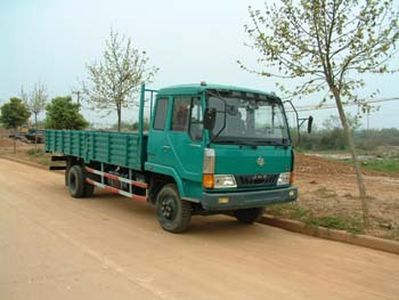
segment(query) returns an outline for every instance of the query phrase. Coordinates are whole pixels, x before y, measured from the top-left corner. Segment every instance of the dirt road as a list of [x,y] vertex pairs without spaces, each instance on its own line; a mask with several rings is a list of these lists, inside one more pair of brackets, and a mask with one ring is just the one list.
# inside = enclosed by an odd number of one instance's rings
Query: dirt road
[[226,216],[194,217],[189,233],[176,235],[164,232],[157,224],[153,208],[133,202],[128,199],[99,192],[92,199],[78,200],[70,198],[65,189],[61,175],[0,159],[0,299],[218,299],[399,299],[399,257],[391,254],[296,234],[264,225],[243,226]]

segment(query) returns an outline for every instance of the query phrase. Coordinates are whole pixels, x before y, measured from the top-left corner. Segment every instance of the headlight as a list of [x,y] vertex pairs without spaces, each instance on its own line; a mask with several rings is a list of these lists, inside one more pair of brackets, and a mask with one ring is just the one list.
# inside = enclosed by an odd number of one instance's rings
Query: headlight
[[278,179],[277,182],[277,186],[282,185],[289,185],[291,180],[291,172],[285,172],[280,174]]
[[217,188],[233,188],[237,187],[237,184],[234,176],[232,175],[214,175],[214,187]]

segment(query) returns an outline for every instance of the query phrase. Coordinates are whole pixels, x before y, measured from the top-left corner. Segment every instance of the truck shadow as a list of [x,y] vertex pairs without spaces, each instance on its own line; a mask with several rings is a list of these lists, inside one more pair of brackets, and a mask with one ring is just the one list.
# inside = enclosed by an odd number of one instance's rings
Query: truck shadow
[[[150,224],[158,226],[155,229],[170,235],[159,226],[157,221],[155,207],[146,203],[140,203],[121,196],[104,191],[99,190],[90,198],[82,200],[90,206],[94,204],[102,209],[104,212],[117,210],[118,216],[125,218],[135,218],[128,222],[143,222],[142,226],[147,226]],[[187,231],[178,235],[191,236],[216,236],[219,238],[222,236],[226,237],[246,234],[244,235],[251,236],[256,235],[261,233],[265,235],[265,225],[259,224],[250,225],[239,223],[234,217],[221,214],[220,215],[204,216],[193,216],[189,227]]]
[[242,236],[251,236],[256,235],[262,233],[262,235],[268,232],[264,230],[265,225],[259,224],[251,224],[253,225],[239,223],[236,219],[230,216],[224,215],[214,215],[212,216],[194,216],[192,220],[188,230],[185,234],[197,236],[212,236],[214,235],[220,237],[222,233],[225,239],[230,236],[237,237],[237,235]]

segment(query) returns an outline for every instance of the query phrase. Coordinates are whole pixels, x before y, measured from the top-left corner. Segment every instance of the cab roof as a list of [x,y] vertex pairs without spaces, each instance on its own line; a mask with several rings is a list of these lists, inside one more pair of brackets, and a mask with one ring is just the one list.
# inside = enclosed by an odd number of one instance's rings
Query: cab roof
[[244,92],[264,95],[271,98],[279,98],[273,93],[267,93],[267,92],[254,89],[229,85],[213,84],[182,84],[180,85],[176,85],[163,88],[158,91],[158,96],[182,95],[193,94],[199,94],[207,90],[229,91]]

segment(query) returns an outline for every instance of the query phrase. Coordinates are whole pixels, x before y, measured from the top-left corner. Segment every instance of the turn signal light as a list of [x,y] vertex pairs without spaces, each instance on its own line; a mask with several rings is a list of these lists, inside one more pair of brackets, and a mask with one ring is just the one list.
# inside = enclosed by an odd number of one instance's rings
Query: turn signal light
[[209,189],[213,189],[215,184],[214,175],[212,174],[204,174],[203,177],[203,187]]

